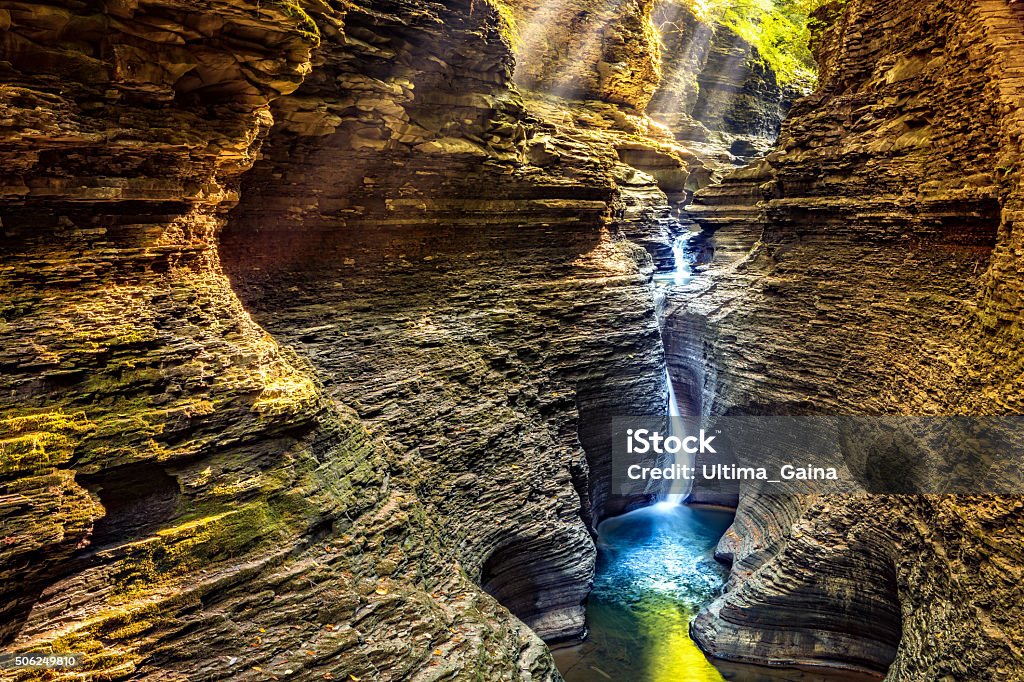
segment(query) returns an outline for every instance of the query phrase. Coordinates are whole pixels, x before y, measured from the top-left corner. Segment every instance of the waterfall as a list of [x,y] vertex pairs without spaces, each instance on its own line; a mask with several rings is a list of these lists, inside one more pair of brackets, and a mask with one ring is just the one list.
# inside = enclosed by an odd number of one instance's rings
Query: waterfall
[[[675,266],[673,271],[654,276],[656,281],[682,286],[689,284],[692,277],[692,271],[686,256],[686,247],[690,239],[695,233],[687,232],[675,238],[672,245]],[[685,437],[685,426],[682,419],[671,376],[666,368],[666,381],[668,393],[668,436]],[[672,487],[672,492],[661,496],[660,505],[673,506],[681,504],[690,492],[692,481],[676,481]],[[675,464],[692,467],[694,463],[694,456],[681,452],[673,456]]]
[[[682,438],[686,436],[684,423],[682,419],[671,376],[666,368],[666,378],[668,393],[668,435]],[[690,492],[692,481],[678,481],[673,483],[671,492],[662,497],[665,504],[677,505],[682,503]],[[692,467],[695,460],[694,456],[683,451],[673,455],[674,463],[683,466]]]
[[674,269],[669,272],[656,273],[654,277],[655,282],[667,285],[685,286],[690,283],[692,276],[692,270],[685,253],[687,243],[694,233],[687,232],[675,238],[672,244],[672,248],[674,259]]
[[684,285],[688,283],[692,274],[691,268],[685,256],[685,248],[692,234],[687,233],[676,238],[673,242],[672,249],[673,249],[675,269],[675,284],[680,285]]

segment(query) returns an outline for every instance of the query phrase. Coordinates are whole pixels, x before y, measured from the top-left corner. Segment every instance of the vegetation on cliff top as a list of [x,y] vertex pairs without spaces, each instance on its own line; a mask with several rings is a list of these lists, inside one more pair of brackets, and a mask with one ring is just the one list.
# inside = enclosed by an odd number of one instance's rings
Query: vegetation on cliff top
[[319,28],[315,21],[302,5],[300,0],[273,0],[273,3],[282,9],[288,17],[298,20],[301,25],[301,32],[307,37],[312,39],[319,40],[320,36]]
[[698,17],[704,21],[727,27],[756,48],[763,62],[774,71],[780,84],[801,87],[812,87],[816,79],[816,66],[810,47],[813,22],[812,14],[821,7],[832,4],[841,4],[846,0],[687,0]]
[[[513,50],[517,50],[520,46],[521,39],[515,11],[510,3],[503,0],[478,0],[483,4],[493,10],[497,16],[499,33]],[[477,0],[471,0],[470,8],[471,16],[475,11]]]

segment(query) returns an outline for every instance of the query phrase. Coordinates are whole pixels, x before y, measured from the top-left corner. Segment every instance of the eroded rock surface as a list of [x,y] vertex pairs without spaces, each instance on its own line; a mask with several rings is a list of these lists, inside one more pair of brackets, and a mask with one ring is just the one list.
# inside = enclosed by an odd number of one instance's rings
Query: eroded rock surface
[[[697,249],[711,260],[703,286],[668,315],[669,338],[686,339],[667,348],[669,365],[692,408],[705,413],[1018,414],[1022,408],[1019,214],[1023,22],[1020,12],[1004,2],[896,3],[850,0],[840,12],[819,45],[822,90],[798,104],[773,154],[697,198],[692,213],[705,230]],[[1018,554],[1023,530],[1018,499],[878,496],[867,498],[810,498],[780,502],[742,498],[736,524],[719,550],[735,562],[729,591],[694,624],[694,636],[708,651],[722,658],[857,669],[898,680],[1022,679]]]
[[[620,193],[610,171],[618,161],[611,145],[589,147],[563,138],[555,128],[526,120],[523,104],[508,88],[512,64],[501,40],[481,41],[478,24],[459,25],[461,14],[448,9],[432,21],[409,21],[412,5],[390,22],[349,13],[346,26],[366,43],[331,46],[323,51],[324,64],[295,95],[305,111],[314,108],[342,120],[334,131],[305,127],[287,99],[276,109],[279,123],[263,148],[263,158],[243,184],[242,203],[229,220],[222,253],[240,293],[267,329],[310,358],[333,398],[349,404],[385,438],[406,469],[404,474],[467,571],[543,637],[552,641],[578,635],[583,629],[583,605],[593,571],[594,547],[586,524],[602,510],[609,453],[581,450],[589,444],[581,423],[600,425],[622,410],[656,411],[663,396],[657,371],[662,362],[652,295],[642,268],[651,268],[646,252],[611,233]],[[359,87],[337,87],[353,78]]]
[[747,158],[764,154],[779,133],[782,122],[799,93],[799,87],[779,85],[776,75],[763,61],[755,49],[728,27],[698,16],[692,4],[683,0],[661,0],[655,8],[651,16],[662,37],[662,79],[647,108],[652,116],[668,125],[679,139],[699,143],[706,143],[714,139],[716,133],[732,136],[735,156]]
[[[604,499],[609,455],[601,435],[610,413],[658,412],[665,401],[662,354],[649,281],[651,256],[622,236],[668,208],[657,178],[622,163],[616,140],[634,134],[623,129],[602,143],[568,119],[548,123],[529,114],[510,86],[512,57],[493,7],[223,1],[199,5],[162,0],[136,3],[2,3],[3,247],[3,351],[3,641],[10,650],[53,649],[87,652],[90,668],[112,678],[371,679],[553,679],[558,676],[541,641],[578,635],[595,552],[587,525],[613,509]],[[672,153],[672,171],[685,177],[698,160]]]
[[[246,2],[0,2],[2,276],[0,280],[1,637],[6,647],[85,651],[94,669],[112,678],[197,679],[558,679],[543,642],[578,636],[593,566],[592,523],[637,501],[608,499],[608,417],[662,411],[664,362],[649,273],[665,263],[676,211],[712,180],[715,165],[677,142],[703,139],[697,108],[705,106],[710,132],[770,138],[783,103],[768,74],[749,70],[749,49],[723,39],[689,56],[705,75],[668,81],[662,90],[685,105],[666,130],[638,111],[659,91],[657,51],[647,4],[552,8],[485,2]],[[942,5],[850,0],[819,47],[824,88],[801,104],[776,153],[697,199],[709,287],[674,303],[666,325],[667,352],[681,402],[695,412],[1001,413],[1021,410],[1019,185],[1021,16],[1001,0],[958,0]],[[747,497],[719,553],[734,562],[731,590],[696,622],[697,639],[719,657],[847,668],[898,679],[1020,679],[1020,501],[887,498],[768,500]],[[575,16],[587,38],[562,44],[528,30],[567,29]],[[536,90],[524,100],[512,86],[516,40],[524,79]]]
[[517,55],[516,80],[524,88],[552,95],[577,99],[592,99],[627,105],[642,112],[659,85],[661,71],[659,37],[651,18],[653,3],[649,0],[622,2],[611,0],[572,0],[552,3],[534,0],[515,0],[510,3],[514,18],[514,43]]

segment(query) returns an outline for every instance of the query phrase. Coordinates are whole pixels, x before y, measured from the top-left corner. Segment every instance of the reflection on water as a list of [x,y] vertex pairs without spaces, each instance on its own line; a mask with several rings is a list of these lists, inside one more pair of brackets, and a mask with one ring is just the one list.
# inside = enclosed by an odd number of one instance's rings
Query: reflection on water
[[696,612],[719,594],[727,573],[713,558],[713,549],[732,521],[731,512],[689,507],[665,502],[605,521],[599,528],[599,556],[594,588],[587,605],[588,637],[583,644],[554,651],[555,660],[566,682],[880,682],[883,676],[839,671],[801,670],[790,667],[766,667],[717,662],[712,666],[688,635],[689,624]]
[[587,606],[589,636],[583,644],[554,652],[558,666],[567,682],[598,682],[603,679],[618,682],[719,682],[724,679],[689,638],[688,625],[698,609],[717,596],[727,571],[713,560],[712,551],[732,520],[732,513],[670,504],[660,504],[608,520],[599,526],[600,550],[595,585]]

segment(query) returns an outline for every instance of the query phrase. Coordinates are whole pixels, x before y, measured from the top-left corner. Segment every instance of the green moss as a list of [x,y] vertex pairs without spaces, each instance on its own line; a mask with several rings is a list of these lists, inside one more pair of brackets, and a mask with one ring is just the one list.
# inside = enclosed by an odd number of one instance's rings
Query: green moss
[[84,413],[69,414],[59,409],[54,411],[38,413],[0,420],[0,474],[29,473],[38,473],[67,461],[84,435],[96,426],[86,418]]
[[283,371],[275,376],[264,376],[264,387],[253,407],[254,411],[265,417],[300,413],[307,408],[312,408],[319,395],[316,383],[309,377],[296,371],[292,370],[287,372]]
[[514,10],[511,5],[501,0],[483,0],[487,5],[495,11],[499,20],[499,31],[502,37],[514,50],[518,49],[521,43],[521,39],[516,17]]
[[757,50],[762,61],[775,73],[780,85],[794,85],[800,87],[812,87],[816,81],[816,65],[810,48],[812,33],[816,25],[815,13],[824,6],[841,7],[847,0],[685,0],[702,20],[724,26],[737,34]]
[[288,17],[299,20],[302,26],[301,32],[306,36],[314,39],[318,42],[320,38],[320,31],[315,21],[302,6],[299,0],[273,0],[273,4],[281,8]]
[[291,514],[272,508],[266,501],[258,500],[245,505],[206,516],[178,522],[175,526],[159,531],[156,536],[130,546],[118,565],[115,577],[119,602],[131,601],[145,595],[154,589],[199,568],[208,568],[222,561],[236,557],[260,545],[280,540],[289,533],[288,525],[293,519]]

